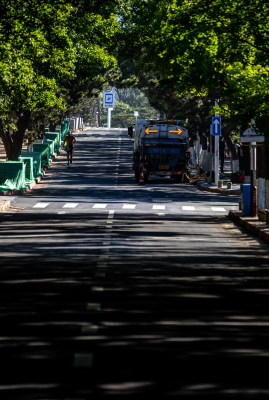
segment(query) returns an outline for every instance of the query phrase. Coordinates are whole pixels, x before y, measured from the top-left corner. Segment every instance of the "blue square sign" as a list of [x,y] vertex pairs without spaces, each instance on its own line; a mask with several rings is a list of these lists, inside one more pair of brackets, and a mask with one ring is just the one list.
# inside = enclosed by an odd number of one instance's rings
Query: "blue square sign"
[[113,108],[114,106],[115,97],[114,93],[106,93],[106,91],[103,95],[103,107],[106,108]]
[[221,117],[217,116],[213,117],[212,118],[212,135],[217,136],[221,135]]

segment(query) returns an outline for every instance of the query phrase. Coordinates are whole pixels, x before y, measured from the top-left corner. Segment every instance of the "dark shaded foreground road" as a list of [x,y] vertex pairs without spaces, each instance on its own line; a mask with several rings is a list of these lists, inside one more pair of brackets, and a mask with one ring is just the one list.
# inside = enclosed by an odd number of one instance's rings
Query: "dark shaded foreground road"
[[31,217],[23,213],[1,216],[2,238],[0,245],[1,252],[0,287],[1,310],[0,317],[0,355],[3,369],[0,378],[0,397],[4,400],[56,399],[77,400],[106,398],[113,399],[169,398],[204,399],[269,399],[268,364],[269,359],[268,266],[268,247],[239,231],[226,217],[186,216],[167,216],[163,218],[157,216],[117,215],[110,222],[108,213],[59,215],[42,213]]

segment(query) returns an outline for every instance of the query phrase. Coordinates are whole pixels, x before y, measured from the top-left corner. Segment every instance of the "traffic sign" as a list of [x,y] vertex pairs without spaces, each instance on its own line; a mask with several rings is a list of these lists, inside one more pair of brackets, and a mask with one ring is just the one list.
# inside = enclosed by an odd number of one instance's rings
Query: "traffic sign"
[[134,111],[134,116],[136,116],[136,118],[139,114],[139,112],[138,111]]
[[219,136],[221,133],[221,117],[219,116],[216,116],[212,117],[212,135],[215,136]]
[[112,92],[113,91],[113,87],[112,86],[108,86],[105,88],[105,92]]
[[103,108],[114,108],[115,102],[115,97],[114,93],[110,93],[104,92],[103,95]]
[[244,131],[245,132],[241,135],[240,139],[241,143],[246,143],[257,142],[259,143],[264,141],[264,135],[258,135],[256,131],[252,128],[249,128]]

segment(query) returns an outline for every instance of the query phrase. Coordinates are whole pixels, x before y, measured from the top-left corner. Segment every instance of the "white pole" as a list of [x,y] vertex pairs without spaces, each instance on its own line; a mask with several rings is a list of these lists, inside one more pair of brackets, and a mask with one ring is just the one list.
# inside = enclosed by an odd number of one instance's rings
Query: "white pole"
[[213,128],[211,123],[210,128],[210,144],[209,142],[210,150],[210,183],[213,183],[213,179],[214,163],[213,146],[213,139],[212,130]]
[[108,108],[107,124],[107,127],[110,128],[111,128],[111,108]]
[[[214,155],[215,155],[214,163],[214,167],[215,175],[214,173],[215,179],[214,185],[218,185],[219,177],[219,136],[217,135],[214,136],[215,140],[215,151]],[[215,117],[218,117],[219,115],[219,113],[215,112]],[[215,102],[215,107],[219,106],[218,105],[218,103],[216,100]]]

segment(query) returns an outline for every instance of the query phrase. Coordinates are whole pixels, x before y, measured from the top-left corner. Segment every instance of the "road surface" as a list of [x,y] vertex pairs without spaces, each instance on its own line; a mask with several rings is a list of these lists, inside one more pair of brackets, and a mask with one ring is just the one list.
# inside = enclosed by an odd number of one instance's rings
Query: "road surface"
[[68,166],[64,154],[58,157],[41,183],[25,195],[12,198],[12,206],[9,212],[0,215],[1,282],[0,351],[3,369],[0,380],[0,396],[4,399],[62,399],[69,400],[165,397],[195,399],[207,398],[218,399],[234,398],[269,399],[269,391],[267,367],[269,359],[268,266],[268,246],[238,229],[227,217],[229,210],[238,210],[238,198],[200,191],[194,186],[176,183],[168,179],[152,178],[147,185],[136,185],[132,173],[132,142],[125,130],[88,130],[78,133],[73,165]]

